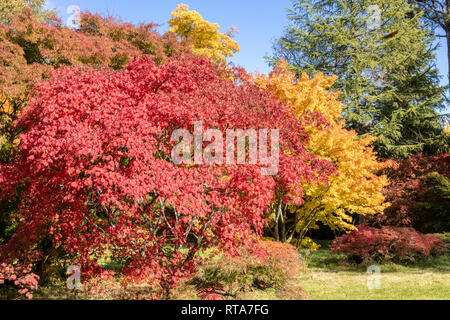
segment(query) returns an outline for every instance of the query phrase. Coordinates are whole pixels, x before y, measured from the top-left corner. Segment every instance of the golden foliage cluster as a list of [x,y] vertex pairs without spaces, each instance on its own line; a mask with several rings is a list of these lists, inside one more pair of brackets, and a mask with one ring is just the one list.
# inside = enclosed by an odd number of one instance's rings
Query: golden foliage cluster
[[320,73],[311,78],[305,73],[296,79],[295,74],[290,71],[286,62],[281,61],[268,76],[262,75],[256,75],[253,80],[260,87],[270,91],[277,97],[291,106],[297,117],[302,118],[307,112],[318,112],[326,118],[329,124],[325,126],[311,126],[306,129],[309,135],[308,151],[321,158],[332,162],[339,172],[328,179],[330,184],[309,184],[305,182],[303,186],[305,202],[302,206],[291,206],[290,211],[295,212],[296,230],[300,236],[298,240],[307,243],[312,242],[304,236],[309,229],[318,227],[319,221],[333,229],[349,231],[356,228],[352,222],[352,214],[371,215],[382,212],[388,206],[382,192],[383,188],[388,184],[387,176],[376,174],[382,169],[386,167],[388,163],[378,161],[371,145],[375,138],[370,136],[360,139],[355,131],[345,129],[345,122],[342,118],[342,104],[337,100],[338,92],[329,92],[328,88],[332,86],[336,77],[327,77]]
[[184,4],[180,4],[171,14],[172,17],[169,21],[170,31],[176,34],[181,38],[193,41],[193,52],[196,54],[202,55],[210,59],[216,63],[225,63],[227,58],[234,55],[234,53],[239,52],[240,48],[236,41],[232,40],[233,32],[221,33],[219,32],[220,26],[216,23],[212,23],[205,21],[199,13],[195,11],[189,11],[189,7]]

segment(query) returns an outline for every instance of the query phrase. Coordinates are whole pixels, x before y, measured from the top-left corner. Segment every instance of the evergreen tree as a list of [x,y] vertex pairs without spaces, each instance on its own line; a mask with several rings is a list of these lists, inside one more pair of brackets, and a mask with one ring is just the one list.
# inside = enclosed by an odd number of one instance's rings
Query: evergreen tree
[[340,99],[344,104],[343,115],[347,122],[348,128],[354,129],[361,135],[371,134],[378,137],[375,146],[380,156],[400,158],[416,153],[435,154],[448,150],[448,138],[443,133],[442,125],[439,121],[437,110],[442,107],[442,99],[443,89],[439,85],[438,71],[435,65],[433,38],[428,26],[424,24],[420,8],[412,5],[403,0],[342,0],[293,0],[293,9],[289,11],[290,26],[286,27],[285,34],[274,44],[275,54],[269,61],[273,64],[284,58],[289,64],[291,69],[299,76],[304,72],[313,75],[321,71],[327,75],[335,74],[339,77],[333,88],[341,91]]
[[[447,46],[448,70],[448,77],[450,83],[450,1],[446,0],[408,0],[412,3],[416,3],[423,9],[424,15],[425,20],[431,23],[432,29],[438,38],[446,38]],[[443,31],[444,35],[443,33],[439,31]]]

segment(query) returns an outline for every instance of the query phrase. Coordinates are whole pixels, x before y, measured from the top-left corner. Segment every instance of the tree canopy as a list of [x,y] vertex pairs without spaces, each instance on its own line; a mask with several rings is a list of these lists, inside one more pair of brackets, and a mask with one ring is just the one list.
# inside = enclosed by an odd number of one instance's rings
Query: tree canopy
[[[289,63],[289,68],[300,77],[303,72],[312,75],[321,72],[325,74],[338,76],[333,88],[341,92],[339,98],[344,104],[343,115],[346,120],[346,126],[357,131],[359,135],[371,134],[378,138],[375,142],[376,149],[381,157],[406,157],[414,153],[436,154],[448,150],[448,141],[443,134],[443,127],[439,120],[437,111],[441,107],[443,89],[439,85],[439,79],[434,57],[433,38],[427,25],[423,23],[421,10],[403,0],[353,1],[319,0],[295,0],[289,13],[290,25],[286,27],[285,34],[275,43],[275,53],[271,63],[284,59]],[[369,6],[375,7],[379,16],[369,10]]]
[[273,72],[267,77],[261,75],[256,78],[256,83],[273,94],[291,107],[296,117],[300,119],[309,113],[317,112],[326,118],[327,124],[323,126],[314,126],[306,127],[309,139],[306,149],[318,157],[332,162],[338,170],[329,178],[327,183],[303,183],[304,193],[304,203],[297,205],[292,204],[274,213],[275,226],[278,230],[278,222],[286,226],[291,211],[294,215],[294,223],[286,230],[282,227],[282,235],[276,240],[290,241],[297,235],[297,246],[314,246],[311,240],[305,236],[310,229],[318,228],[318,222],[328,226],[333,230],[354,230],[353,219],[353,214],[370,215],[381,213],[386,206],[382,191],[388,182],[386,176],[376,174],[388,164],[379,162],[371,145],[375,138],[370,136],[359,139],[356,132],[345,128],[345,121],[341,119],[343,104],[337,100],[338,93],[327,91],[337,77],[325,77],[321,72],[311,78],[304,72],[297,80],[294,73],[288,70],[286,62],[282,61],[275,67]]

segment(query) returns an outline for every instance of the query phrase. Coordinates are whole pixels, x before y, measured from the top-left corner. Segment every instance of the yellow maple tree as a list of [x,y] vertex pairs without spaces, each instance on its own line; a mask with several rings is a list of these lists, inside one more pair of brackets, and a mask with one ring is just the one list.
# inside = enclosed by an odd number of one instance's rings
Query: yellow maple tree
[[239,52],[240,48],[236,41],[230,39],[234,36],[232,31],[225,33],[219,33],[220,26],[216,23],[212,23],[205,21],[199,13],[195,11],[189,11],[189,7],[184,4],[179,4],[175,10],[171,14],[171,18],[169,21],[170,31],[176,34],[181,38],[191,40],[193,43],[193,52],[206,57],[217,63],[225,63],[227,58],[227,57],[234,56],[234,53]]
[[[320,73],[316,74],[311,80],[305,72],[297,80],[295,74],[289,71],[287,63],[281,61],[268,76],[262,75],[256,75],[254,79],[258,86],[269,91],[292,107],[297,117],[301,118],[308,112],[317,112],[323,115],[330,124],[324,127],[310,126],[306,128],[310,139],[307,147],[308,151],[320,158],[332,161],[339,172],[329,177],[329,184],[309,184],[305,182],[303,186],[305,203],[300,206],[289,205],[287,211],[295,214],[295,222],[290,229],[285,227],[286,233],[281,239],[287,241],[296,240],[298,246],[316,247],[312,240],[306,236],[309,229],[318,228],[319,221],[334,230],[350,231],[356,229],[352,222],[353,214],[370,215],[382,212],[388,206],[381,191],[388,183],[387,177],[383,175],[376,175],[378,171],[386,167],[388,163],[378,161],[371,145],[375,138],[370,136],[359,138],[356,132],[344,129],[345,122],[342,118],[342,104],[337,100],[338,92],[329,92],[328,88],[334,83],[336,76],[327,77]],[[281,217],[281,221],[288,221],[287,217]]]

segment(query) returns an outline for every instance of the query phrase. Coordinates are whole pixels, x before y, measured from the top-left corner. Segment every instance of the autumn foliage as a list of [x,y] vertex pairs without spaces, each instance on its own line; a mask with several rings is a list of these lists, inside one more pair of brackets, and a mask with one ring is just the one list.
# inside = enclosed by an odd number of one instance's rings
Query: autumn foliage
[[302,269],[300,257],[297,249],[291,244],[274,241],[258,241],[251,250],[246,249],[240,250],[239,256],[232,256],[224,255],[218,259],[214,259],[208,262],[200,268],[187,284],[193,286],[196,293],[201,299],[218,300],[230,298],[243,299],[248,299],[249,294],[254,290],[259,290],[270,289],[276,292],[281,299],[290,299],[290,297],[297,299],[302,296],[303,292],[294,284],[298,282],[297,276]]
[[304,73],[298,80],[293,73],[289,71],[285,62],[280,62],[269,76],[260,75],[255,78],[257,85],[271,92],[277,97],[288,104],[296,117],[300,120],[312,112],[321,115],[327,119],[327,125],[305,127],[309,137],[309,141],[306,147],[308,151],[320,158],[332,162],[338,170],[329,179],[329,183],[303,183],[305,201],[301,206],[289,204],[285,212],[278,210],[274,211],[275,228],[278,229],[278,221],[285,225],[290,216],[286,211],[292,212],[295,216],[294,221],[289,228],[282,226],[282,231],[285,235],[280,237],[283,241],[293,239],[295,232],[298,236],[298,246],[314,246],[311,240],[305,236],[309,229],[318,228],[318,221],[332,229],[347,231],[356,229],[352,223],[352,214],[371,215],[382,212],[387,205],[384,201],[383,189],[387,184],[387,179],[385,175],[377,175],[378,171],[386,167],[387,163],[379,162],[372,148],[373,137],[359,138],[356,132],[345,129],[345,121],[341,120],[342,104],[337,100],[338,92],[330,92],[326,90],[333,84],[335,77],[326,77],[320,73],[311,78]]
[[39,276],[33,272],[33,264],[24,265],[20,263],[10,264],[4,262],[0,264],[0,285],[5,285],[12,284],[16,288],[18,293],[25,296],[26,298],[31,299],[33,296],[32,292],[38,289]]
[[420,233],[411,228],[386,226],[380,229],[372,228],[365,226],[357,226],[358,230],[342,236],[335,239],[330,247],[332,252],[342,253],[346,254],[349,259],[356,263],[369,262],[390,262],[413,263],[434,253],[443,252],[448,252],[448,245],[446,245],[438,238]]
[[133,25],[110,17],[105,18],[98,15],[85,12],[80,15],[80,28],[74,31],[63,25],[61,21],[55,18],[44,23],[35,17],[31,9],[25,8],[22,12],[11,16],[10,22],[6,25],[0,23],[0,150],[5,156],[0,155],[0,161],[8,161],[9,151],[21,130],[15,132],[13,124],[22,109],[28,102],[28,97],[35,84],[48,78],[51,71],[65,66],[84,67],[122,69],[135,58],[142,55],[150,57],[157,63],[162,63],[169,57],[177,54],[190,52],[190,46],[187,41],[178,41],[172,32],[161,35],[156,32],[154,24]]
[[[9,241],[1,249],[1,261],[12,261],[19,256],[26,261],[30,257],[46,256],[50,248],[67,253],[74,263],[81,266],[85,279],[103,272],[97,261],[108,251],[123,265],[120,271],[128,282],[146,281],[154,285],[155,290],[167,290],[193,271],[200,260],[195,252],[213,246],[233,254],[236,248],[247,245],[263,230],[265,210],[273,198],[276,185],[288,191],[287,198],[293,203],[302,201],[301,181],[325,180],[332,165],[307,153],[304,147],[307,136],[302,123],[290,115],[289,109],[270,94],[241,79],[239,84],[229,79],[228,71],[205,60],[185,56],[171,59],[159,66],[147,58],[139,58],[122,71],[102,71],[61,68],[51,74],[51,81],[38,84],[32,98],[21,114],[17,123],[24,130],[14,164],[2,166],[1,180],[4,197],[20,196],[20,204],[16,219],[21,223]],[[212,127],[223,131],[227,128],[280,128],[280,168],[277,176],[262,176],[259,165],[176,166],[170,159],[170,151],[174,144],[169,137],[174,128],[192,129],[193,121],[202,121],[205,128]],[[41,243],[47,243],[47,251],[43,252]]]
[[0,25],[0,81],[0,88],[7,97],[16,97],[28,92],[36,81],[47,78],[50,71],[60,67],[89,65],[98,68],[110,67],[116,69],[123,68],[136,57],[142,54],[147,55],[159,63],[176,53],[189,51],[189,47],[181,43],[170,33],[163,35],[156,33],[154,24],[135,25],[119,21],[113,18],[106,18],[87,12],[80,14],[80,26],[78,30],[74,31],[63,25],[61,21],[56,19],[50,22],[44,23],[35,18],[30,9],[26,8],[22,13],[12,16],[11,22],[7,25]]
[[[195,289],[194,297],[203,299],[246,298],[248,291],[269,289],[297,298],[301,290],[295,285],[300,267],[298,247],[318,247],[308,236],[309,231],[324,225],[335,231],[349,233],[334,240],[331,250],[345,254],[356,262],[379,261],[411,262],[448,248],[438,239],[421,234],[408,227],[415,227],[422,231],[448,231],[449,183],[449,154],[433,157],[416,156],[399,162],[378,160],[373,148],[375,137],[357,135],[342,119],[343,105],[330,89],[336,79],[319,73],[312,77],[304,74],[297,78],[285,62],[280,62],[269,75],[250,74],[226,61],[240,50],[231,31],[221,34],[219,25],[207,21],[184,5],[179,5],[172,13],[167,34],[158,34],[154,24],[133,24],[87,12],[81,13],[78,28],[73,31],[49,13],[41,17],[31,9],[15,10],[0,27],[0,287],[30,299],[41,284],[45,284],[55,266],[65,269],[70,265],[81,266],[84,293],[92,296],[125,299],[170,298],[181,284]],[[175,144],[172,135],[176,129],[184,129],[193,135],[195,122],[202,122],[202,135],[209,129],[246,131],[279,130],[279,166],[275,175],[262,175],[261,153],[256,164],[223,164],[175,163],[171,157]],[[268,228],[276,241],[261,241],[263,234]],[[365,216],[365,224],[379,228],[353,225],[359,216]],[[247,143],[244,152],[249,161],[251,148]],[[203,151],[213,141],[203,141]]]
[[390,185],[384,190],[387,200],[392,204],[384,210],[384,214],[375,216],[368,218],[366,223],[370,226],[379,227],[385,225],[389,225],[402,227],[413,227],[422,232],[450,232],[450,154],[445,154],[426,157],[420,154],[415,156],[396,162],[394,166],[385,170],[390,179]]
[[216,63],[225,63],[227,58],[234,56],[234,54],[240,50],[239,46],[236,41],[231,39],[234,35],[232,29],[225,33],[220,33],[218,24],[205,21],[197,11],[189,11],[189,7],[184,4],[180,4],[171,14],[172,18],[168,21],[171,27],[170,32],[175,34],[181,39],[191,41],[193,46],[192,51],[196,54],[201,55],[211,60]]

